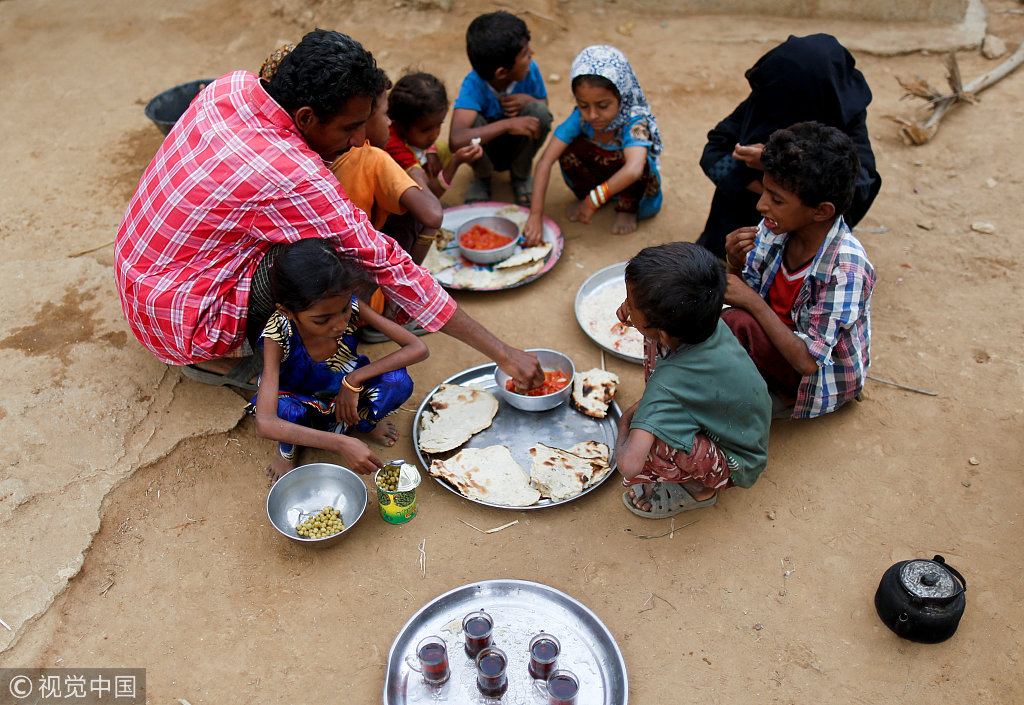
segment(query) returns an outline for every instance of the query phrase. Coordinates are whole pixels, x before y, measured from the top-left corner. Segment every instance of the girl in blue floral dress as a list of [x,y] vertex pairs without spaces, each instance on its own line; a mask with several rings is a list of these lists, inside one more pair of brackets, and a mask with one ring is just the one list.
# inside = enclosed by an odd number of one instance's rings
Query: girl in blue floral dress
[[[310,237],[283,247],[271,270],[271,287],[277,310],[269,319],[260,338],[264,361],[258,391],[246,410],[255,416],[258,435],[279,441],[279,449],[266,470],[273,482],[295,467],[297,446],[314,447],[337,452],[350,469],[367,475],[383,464],[365,443],[345,434],[351,430],[367,433],[372,441],[391,447],[399,436],[393,422],[385,418],[411,396],[413,383],[405,367],[428,358],[428,348],[418,337],[359,302],[353,292],[366,279],[356,263],[344,259],[325,241]],[[358,336],[355,322],[357,315],[402,347],[374,362],[357,353]]]
[[612,228],[612,233],[623,234],[636,231],[639,219],[653,216],[661,209],[662,193],[659,166],[662,142],[656,121],[631,65],[621,51],[611,46],[595,45],[586,48],[576,56],[571,65],[572,88],[576,104],[574,111],[553,133],[553,137],[536,165],[530,216],[524,228],[525,244],[534,245],[541,240],[544,200],[552,166],[558,161],[564,179],[579,201],[570,205],[565,215],[569,220],[589,223],[594,212],[610,201],[614,202],[617,215]]

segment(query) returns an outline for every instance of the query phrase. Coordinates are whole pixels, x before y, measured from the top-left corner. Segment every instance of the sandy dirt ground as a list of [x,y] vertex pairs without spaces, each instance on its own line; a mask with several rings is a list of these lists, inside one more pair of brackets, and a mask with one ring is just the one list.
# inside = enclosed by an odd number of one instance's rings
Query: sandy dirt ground
[[[239,395],[184,379],[140,348],[125,326],[113,286],[111,241],[135,183],[162,139],[142,113],[148,98],[176,83],[259,66],[267,52],[317,26],[345,31],[365,43],[394,78],[410,65],[440,75],[453,95],[468,68],[461,36],[471,17],[494,6],[460,1],[450,12],[402,3],[216,0],[169,2],[0,1],[1,120],[0,235],[4,247],[0,427],[7,451],[0,477],[0,620],[0,666],[145,667],[151,703],[368,703],[379,702],[388,648],[405,619],[433,597],[459,585],[490,578],[524,578],[563,590],[593,609],[614,634],[628,663],[631,703],[1022,702],[1022,441],[1022,271],[1024,71],[1013,75],[947,117],[932,143],[905,147],[888,116],[912,114],[895,77],[921,75],[944,86],[943,57],[887,40],[884,53],[855,52],[875,94],[868,121],[884,189],[858,231],[879,273],[873,308],[873,375],[937,393],[931,397],[870,382],[863,401],[819,421],[774,423],[768,469],[753,489],[728,491],[714,508],[668,521],[646,521],[623,510],[616,481],[563,508],[534,512],[500,511],[472,504],[427,481],[419,491],[420,515],[406,526],[388,526],[371,511],[334,549],[306,550],[279,537],[266,521],[263,467],[273,449],[242,416]],[[872,25],[765,18],[632,16],[621,2],[597,5],[527,0],[522,6],[557,117],[569,111],[568,62],[587,43],[615,43],[632,59],[664,132],[665,208],[634,236],[612,237],[608,212],[589,227],[566,223],[561,214],[570,194],[559,182],[549,193],[549,213],[564,229],[566,250],[556,269],[528,286],[506,293],[457,295],[460,305],[515,345],[562,349],[583,368],[599,364],[599,353],[573,321],[572,298],[586,276],[651,244],[697,238],[713,188],[696,165],[707,131],[747,94],[742,71],[787,34],[828,30],[854,48],[872,36]],[[871,599],[882,574],[893,562],[942,554],[969,580],[966,615],[954,639],[929,647],[899,640],[876,618]],[[431,335],[431,359],[415,368],[412,410],[438,381],[485,359],[443,335]],[[607,366],[622,376],[619,404],[629,405],[643,393],[641,368],[609,357]],[[1024,16],[991,13],[988,27],[1014,47],[1024,38]],[[967,79],[996,65],[973,50],[960,53]],[[388,455],[412,457],[410,411],[396,416],[405,438]],[[517,518],[518,525],[488,536],[466,526],[495,527]],[[457,204],[468,178],[463,171],[446,203]],[[1010,0],[990,0],[989,11],[1021,7]],[[417,546],[425,540],[425,574],[419,571]]]

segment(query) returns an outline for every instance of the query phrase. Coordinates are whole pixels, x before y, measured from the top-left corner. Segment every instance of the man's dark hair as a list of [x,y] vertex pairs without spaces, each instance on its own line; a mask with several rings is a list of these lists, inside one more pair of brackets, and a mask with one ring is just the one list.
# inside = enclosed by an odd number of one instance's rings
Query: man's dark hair
[[318,120],[326,121],[338,114],[349,100],[356,97],[366,97],[372,100],[388,89],[388,80],[383,70],[378,68],[371,53],[365,50],[360,43],[338,32],[317,29],[305,35],[295,49],[282,59],[279,66],[267,84],[267,91],[275,101],[293,115],[300,107],[309,106]]
[[405,75],[398,80],[388,97],[388,118],[404,128],[408,128],[424,115],[434,115],[441,112],[446,112],[448,108],[448,99],[444,84],[436,77],[427,73],[419,72]]
[[852,204],[857,180],[860,170],[860,163],[853,141],[839,129],[816,122],[803,122],[775,131],[771,136],[763,151],[761,159],[764,171],[787,190],[795,193],[806,206],[815,207],[824,202],[831,202],[835,207],[837,215],[842,215]]
[[476,17],[467,28],[466,38],[467,54],[473,69],[485,80],[490,80],[499,68],[511,69],[517,56],[530,40],[530,33],[526,24],[523,20],[506,11],[497,11]]
[[364,271],[354,259],[340,256],[331,244],[323,239],[313,237],[299,240],[284,246],[270,270],[270,288],[274,301],[292,312],[297,313],[308,309],[321,299],[330,296],[350,296],[367,279]]
[[726,274],[720,262],[705,247],[689,242],[675,242],[643,249],[628,262],[625,271],[625,279],[633,294],[633,302],[651,327],[662,330],[686,344],[696,344],[707,340],[715,331],[724,301],[726,286]]

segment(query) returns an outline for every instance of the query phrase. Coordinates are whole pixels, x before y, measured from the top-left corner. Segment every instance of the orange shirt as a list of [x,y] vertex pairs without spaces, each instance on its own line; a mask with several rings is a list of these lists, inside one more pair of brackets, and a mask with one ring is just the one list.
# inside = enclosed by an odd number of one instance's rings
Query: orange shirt
[[420,188],[403,168],[386,152],[367,143],[361,147],[350,149],[335,161],[330,168],[355,206],[366,213],[374,228],[379,230],[389,215],[406,213],[399,201],[402,195],[410,187]]

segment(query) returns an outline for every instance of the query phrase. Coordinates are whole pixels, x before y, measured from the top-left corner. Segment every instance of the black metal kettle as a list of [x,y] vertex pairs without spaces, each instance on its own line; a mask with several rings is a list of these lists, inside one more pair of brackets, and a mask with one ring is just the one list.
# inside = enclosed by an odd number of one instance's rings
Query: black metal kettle
[[958,571],[947,564],[941,555],[936,555],[933,560],[913,560],[897,563],[889,568],[882,577],[874,598],[875,606],[879,616],[886,625],[899,636],[916,642],[935,643],[946,640],[955,633],[965,608],[966,581]]

